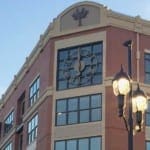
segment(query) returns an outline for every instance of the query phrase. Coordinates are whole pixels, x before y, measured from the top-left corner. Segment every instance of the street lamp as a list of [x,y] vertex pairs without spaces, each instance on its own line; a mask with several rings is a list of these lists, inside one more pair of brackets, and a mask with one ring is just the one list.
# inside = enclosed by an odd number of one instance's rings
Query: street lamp
[[133,108],[133,112],[136,113],[136,129],[139,133],[141,131],[142,119],[142,117],[144,113],[147,108],[147,98],[144,92],[140,89],[140,88],[138,83],[136,91],[133,92],[132,98]]
[[129,93],[131,89],[130,82],[130,78],[123,70],[123,68],[121,64],[121,68],[120,72],[118,72],[115,76],[113,80],[113,91],[115,95],[116,97],[117,95],[118,101],[118,115],[119,117],[123,117],[124,113],[123,111],[124,109],[123,110],[124,104],[124,97]]
[[[133,91],[132,88],[132,65],[131,67],[132,59],[131,55],[132,53],[132,41],[130,40],[128,41],[126,41],[123,45],[128,48],[128,74],[124,72],[122,65],[121,66],[121,70],[115,76],[112,82],[113,89],[114,93],[118,98],[118,116],[123,118],[125,123],[125,125],[128,131],[128,150],[133,150],[133,118],[132,113],[135,113],[136,119],[136,129],[139,133],[141,130],[143,117],[142,116],[147,107],[147,100],[146,96],[142,90],[140,88],[138,83],[136,91]],[[127,97],[129,98],[129,102],[128,123],[127,122],[124,114],[125,98]]]

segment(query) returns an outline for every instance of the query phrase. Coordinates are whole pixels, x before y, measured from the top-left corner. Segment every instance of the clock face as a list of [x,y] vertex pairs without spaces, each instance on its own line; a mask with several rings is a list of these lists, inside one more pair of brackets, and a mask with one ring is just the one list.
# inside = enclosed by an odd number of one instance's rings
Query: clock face
[[102,64],[102,43],[98,43],[94,44],[89,44],[84,46],[80,46],[72,48],[67,49],[65,50],[59,51],[58,60],[58,67],[57,84],[59,88],[57,89],[63,89],[72,88],[90,85],[97,84],[101,82]]

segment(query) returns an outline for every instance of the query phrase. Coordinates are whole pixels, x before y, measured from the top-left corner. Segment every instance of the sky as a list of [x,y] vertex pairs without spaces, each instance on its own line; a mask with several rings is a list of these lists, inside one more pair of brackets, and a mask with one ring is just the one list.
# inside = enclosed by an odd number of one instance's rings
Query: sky
[[[33,49],[38,41],[41,33],[42,35],[51,21],[55,18],[64,10],[71,5],[83,0],[0,0],[0,97],[7,89],[17,73],[20,69],[25,61],[26,57],[30,54]],[[92,0],[104,5],[113,10],[131,16],[141,16],[142,19],[150,20],[150,0],[96,0]]]

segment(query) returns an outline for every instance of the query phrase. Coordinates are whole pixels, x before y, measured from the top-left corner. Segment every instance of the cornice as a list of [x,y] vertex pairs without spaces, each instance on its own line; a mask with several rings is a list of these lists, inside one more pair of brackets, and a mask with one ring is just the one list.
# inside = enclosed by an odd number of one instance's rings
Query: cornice
[[134,16],[136,17],[126,15],[110,10],[108,10],[107,12],[107,16],[108,24],[106,25],[111,25],[117,27],[129,30],[139,33],[146,35],[150,35],[150,22],[149,20],[145,20],[143,19],[139,16]]
[[[37,57],[43,49],[47,42],[51,39],[57,37],[75,33],[78,32],[87,31],[92,29],[110,26],[112,26],[124,29],[129,30],[140,33],[146,35],[150,36],[150,21],[142,19],[139,16],[133,17],[116,12],[109,9],[103,5],[93,2],[85,1],[84,2],[80,2],[75,4],[71,6],[65,10],[54,19],[53,22],[48,25],[48,27],[45,32],[41,35],[40,36],[39,40],[29,56],[30,57],[27,57],[25,62],[20,70],[14,77],[14,79],[1,99],[0,109],[2,108],[6,100],[7,101],[8,100],[10,96],[17,87],[20,82],[28,71],[29,71],[30,67],[33,63]],[[85,5],[99,7],[100,11],[100,24],[93,25],[87,26],[82,26],[74,29],[62,31],[60,29],[60,21],[62,16],[70,10],[81,5]]]

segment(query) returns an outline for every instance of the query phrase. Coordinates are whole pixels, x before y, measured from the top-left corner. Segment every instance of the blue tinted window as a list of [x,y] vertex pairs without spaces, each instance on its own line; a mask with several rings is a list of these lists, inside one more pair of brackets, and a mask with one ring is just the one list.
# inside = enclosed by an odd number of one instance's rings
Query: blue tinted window
[[150,150],[150,141],[147,141],[146,144],[146,150]]
[[89,110],[83,110],[81,111],[80,112],[80,123],[89,122]]
[[59,54],[58,58],[59,60],[63,60],[68,58],[68,52],[66,51],[60,51]]
[[101,147],[102,143],[101,138],[99,137],[94,137],[90,139],[91,141],[90,140],[91,145],[90,143],[90,149],[93,150],[101,150],[102,145]]
[[101,113],[101,109],[97,108],[96,109],[92,109],[91,111],[91,115],[92,121],[95,121],[103,119],[102,118]]
[[7,133],[12,129],[14,120],[14,111],[10,112],[12,113],[9,113],[4,122],[4,133],[6,134]]
[[58,113],[62,112],[66,112],[67,107],[66,100],[59,100],[61,101],[57,101],[57,112],[60,112]]
[[91,97],[87,96],[83,96],[85,97],[80,97],[80,109],[85,109],[89,108],[89,104],[90,106],[89,102],[89,98]]
[[71,139],[59,141],[55,141],[55,150],[102,150],[102,138],[100,137],[89,137],[85,138]]
[[101,98],[101,96],[99,95],[94,95],[92,96],[91,97],[91,106],[92,108],[99,107],[102,105]]
[[67,82],[64,80],[61,81],[61,79],[58,84],[60,90],[62,90],[67,88]]
[[58,113],[57,116],[57,125],[65,125],[66,123],[66,113]]
[[3,150],[13,150],[12,143],[8,143],[10,144],[7,144]]
[[67,150],[77,150],[77,140],[68,140],[67,143]]
[[146,117],[145,116],[146,119],[146,125],[149,126],[150,126],[150,99],[148,102],[148,107],[146,111],[146,115],[145,113]]
[[91,122],[98,121],[102,120],[102,95],[100,94],[93,94],[95,95],[91,95],[79,97],[70,98],[57,100],[56,103],[56,124],[57,126],[64,125],[74,124],[81,123]]
[[78,122],[78,113],[76,112],[69,112],[68,115],[68,124],[74,124]]
[[28,134],[28,144],[30,144],[37,138],[37,134],[38,122],[38,115],[36,114],[28,123],[28,132],[27,130]]
[[29,89],[29,94],[30,92],[29,97],[29,103],[31,107],[35,102],[36,102],[39,97],[39,93],[40,83],[40,77],[37,77],[31,85]]
[[88,150],[89,146],[89,139],[88,138],[86,139],[80,139],[79,142],[79,150]]
[[55,150],[65,150],[65,141],[59,141],[55,143]]
[[71,111],[79,109],[78,108],[78,99],[76,98],[71,98],[70,100],[69,98],[68,105],[68,110]]
[[145,74],[145,83],[150,84],[150,53],[145,53],[144,58]]
[[103,44],[102,42],[97,42],[99,43],[93,43],[80,46],[78,46],[71,48],[60,49],[58,52],[57,67],[57,90],[63,90],[73,88],[81,87],[90,85],[101,84],[102,82],[102,66],[103,58],[102,54]]

